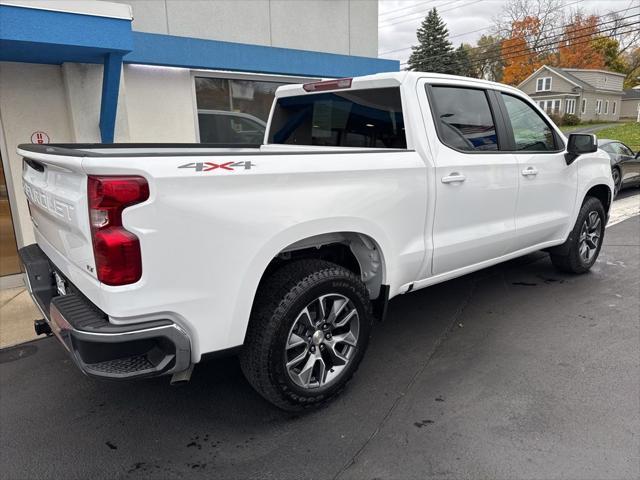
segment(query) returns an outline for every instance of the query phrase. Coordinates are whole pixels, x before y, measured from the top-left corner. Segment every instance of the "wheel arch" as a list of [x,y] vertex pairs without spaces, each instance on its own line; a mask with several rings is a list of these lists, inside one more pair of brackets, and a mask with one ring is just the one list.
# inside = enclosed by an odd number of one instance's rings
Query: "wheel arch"
[[[359,274],[370,291],[371,298],[375,298],[383,290],[382,286],[389,282],[388,261],[388,240],[383,231],[374,224],[365,220],[341,217],[332,219],[325,219],[295,224],[266,241],[250,263],[251,267],[245,273],[235,304],[230,335],[232,343],[242,344],[247,328],[252,308],[260,285],[278,265],[278,258],[285,262],[289,259],[306,258],[324,258],[320,256],[307,255],[315,249],[329,248],[333,253],[340,249],[344,254],[348,248],[349,254],[345,258],[346,262],[336,262],[353,271],[353,259],[357,263]],[[294,254],[301,251],[306,251],[302,256]]]
[[612,200],[612,192],[609,186],[605,184],[596,184],[589,188],[585,194],[583,198],[582,203],[589,197],[593,197],[598,199],[602,204],[604,208],[605,212],[609,212]]

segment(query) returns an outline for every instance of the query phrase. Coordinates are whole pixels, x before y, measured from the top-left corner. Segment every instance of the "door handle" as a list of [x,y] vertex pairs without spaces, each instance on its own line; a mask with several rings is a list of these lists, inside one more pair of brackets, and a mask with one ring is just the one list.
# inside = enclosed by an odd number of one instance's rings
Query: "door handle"
[[452,183],[464,182],[467,178],[463,175],[456,172],[452,172],[450,175],[442,177],[441,182],[445,184]]
[[523,170],[522,170],[521,174],[524,176],[534,176],[538,174],[538,170],[534,167],[530,166],[529,167]]

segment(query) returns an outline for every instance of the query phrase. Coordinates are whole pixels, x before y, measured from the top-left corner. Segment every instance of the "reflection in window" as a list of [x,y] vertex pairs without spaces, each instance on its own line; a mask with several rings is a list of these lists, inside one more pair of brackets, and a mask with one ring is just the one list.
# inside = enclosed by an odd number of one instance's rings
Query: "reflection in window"
[[262,143],[266,125],[276,89],[285,83],[250,80],[228,79],[205,77],[196,77],[195,81],[200,141],[204,143],[249,144],[253,145]]
[[279,98],[275,108],[272,123],[270,143],[283,144],[358,147],[385,148],[406,148],[406,142],[400,93],[399,88],[380,88],[378,89],[356,90]]
[[511,124],[514,136],[516,150],[543,151],[551,151],[556,150],[554,135],[551,128],[531,106],[519,98],[505,94],[501,94],[506,106],[507,111]]
[[437,119],[440,123],[440,131],[441,139],[446,145],[460,150],[479,151],[492,151],[498,149],[497,135],[492,115],[485,92],[481,90],[456,87],[433,86],[433,99]]

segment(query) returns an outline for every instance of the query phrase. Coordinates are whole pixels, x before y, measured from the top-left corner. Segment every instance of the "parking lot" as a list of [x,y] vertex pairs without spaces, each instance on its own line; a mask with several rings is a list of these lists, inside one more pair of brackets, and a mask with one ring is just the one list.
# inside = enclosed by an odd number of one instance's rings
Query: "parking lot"
[[608,228],[599,261],[588,275],[570,276],[555,272],[546,254],[538,253],[392,300],[387,321],[376,326],[370,348],[356,377],[338,400],[319,412],[291,417],[262,400],[246,383],[235,359],[221,359],[197,367],[189,385],[170,387],[166,378],[130,383],[104,383],[82,376],[53,338],[47,338],[0,351],[0,457],[3,478],[218,478],[501,478],[634,479],[640,477],[640,225],[638,215]]

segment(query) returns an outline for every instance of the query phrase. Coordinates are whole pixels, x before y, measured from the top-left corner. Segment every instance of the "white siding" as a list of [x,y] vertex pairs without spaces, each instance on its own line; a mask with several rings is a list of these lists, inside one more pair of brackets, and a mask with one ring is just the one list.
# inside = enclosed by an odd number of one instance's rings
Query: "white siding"
[[609,74],[604,72],[593,70],[574,70],[568,69],[567,71],[576,77],[588,83],[597,89],[611,90],[618,91],[622,91],[624,76],[613,74]]

